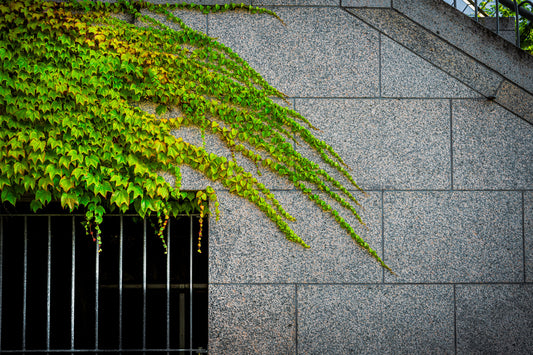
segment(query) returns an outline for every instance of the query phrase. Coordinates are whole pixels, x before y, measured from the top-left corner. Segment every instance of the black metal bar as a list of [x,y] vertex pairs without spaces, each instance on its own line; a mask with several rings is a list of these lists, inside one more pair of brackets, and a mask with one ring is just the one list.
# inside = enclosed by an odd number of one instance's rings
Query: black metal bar
[[[195,353],[207,353],[209,352],[205,349],[175,348],[177,349],[123,349],[122,352],[187,352],[191,351]],[[94,353],[96,349],[52,349],[48,350],[42,349],[33,349],[29,350],[25,350],[25,353]],[[99,353],[107,352],[111,353],[115,353],[118,351],[115,349],[97,349]],[[20,353],[20,350],[2,350],[2,353]]]
[[[127,217],[139,217],[139,215],[137,214],[123,214],[112,213],[108,214],[105,214],[105,217],[118,217],[122,216]],[[11,216],[22,217],[35,217],[35,213],[10,213],[9,215]],[[55,213],[51,213],[49,214],[39,214],[39,216],[61,217],[65,217],[65,214]],[[199,214],[177,214],[179,215],[175,215],[175,217],[180,217],[199,216]],[[85,217],[85,214],[69,214],[69,216],[80,217]]]
[[22,351],[26,350],[26,323],[27,313],[26,315],[27,309],[27,274],[28,270],[27,255],[28,239],[27,222],[27,218],[25,215],[24,220],[24,256],[23,261],[24,267],[23,265],[24,270],[23,281],[23,316],[22,323],[23,321],[22,328]]
[[189,308],[190,306],[189,313],[189,343],[190,355],[192,355],[193,339],[193,218],[191,215],[190,220],[190,251],[189,256],[190,254],[189,261],[190,271],[189,275],[190,279],[189,281],[190,285],[189,290]]
[[143,286],[143,315],[142,338],[142,346],[144,350],[146,347],[146,322],[147,316],[146,318],[147,301],[146,297],[147,285],[147,260],[146,245],[147,237],[146,239],[147,231],[147,222],[144,218],[143,229]]
[[474,6],[474,10],[476,15],[476,18],[478,18],[480,14],[484,17],[489,17],[484,11],[484,10],[479,7],[478,0],[465,0],[469,3]]
[[[166,283],[147,283],[147,289],[162,289],[166,290],[167,287]],[[188,284],[171,284],[170,287],[172,289],[189,289],[191,284],[187,283]],[[196,290],[199,289],[208,289],[208,283],[194,283],[192,288]],[[130,284],[123,285],[123,289],[142,289],[143,287],[142,285]],[[111,289],[119,286],[115,284],[108,284],[106,285],[100,285],[100,289]]]
[[[166,264],[167,270],[166,283],[147,285],[147,220],[144,220],[143,231],[143,281],[142,285],[143,293],[143,340],[142,349],[122,349],[123,289],[123,260],[124,240],[123,236],[124,226],[123,216],[120,215],[119,278],[118,282],[119,296],[119,351],[130,352],[138,351],[171,352],[207,353],[206,349],[193,349],[193,315],[193,297],[195,288],[202,288],[208,285],[193,284],[194,270],[194,217],[189,215],[189,282],[184,284],[171,284],[171,225],[170,220],[167,226],[167,257]],[[72,353],[95,352],[116,352],[118,349],[99,349],[99,296],[100,288],[113,285],[100,286],[100,257],[99,252],[100,246],[96,242],[95,257],[95,328],[94,349],[75,349],[76,285],[76,217],[71,214],[71,261],[72,265],[71,278],[70,332],[71,336],[70,349],[51,349],[52,331],[51,313],[52,283],[52,251],[52,227],[52,218],[54,214],[40,216],[48,217],[47,235],[48,249],[47,258],[47,287],[46,344],[45,349],[26,349],[27,336],[28,318],[28,289],[29,261],[28,257],[29,247],[28,215],[23,216],[24,220],[24,245],[23,296],[22,349],[16,350],[0,351],[5,353],[16,352],[63,353],[68,352]],[[154,288],[166,288],[167,295],[166,316],[167,330],[166,345],[165,349],[147,349],[147,289]],[[189,287],[189,344],[181,344],[179,349],[170,349],[171,295],[171,289],[181,289]],[[0,215],[0,326],[2,314],[3,259],[4,218]],[[0,335],[0,348],[1,350],[1,333]],[[187,313],[184,309],[182,315]]]
[[122,339],[123,327],[123,226],[124,228],[123,221],[123,217],[121,214],[120,219],[120,228],[119,251],[119,286],[118,284],[119,290],[119,350],[122,350],[123,343]]
[[185,294],[180,292],[178,295],[179,295],[178,301],[179,319],[179,342],[178,346],[181,347],[185,347],[185,330],[186,326],[185,321]]
[[[525,0],[527,1],[523,1],[518,4],[518,11],[521,16],[526,18],[528,21],[532,21],[533,23],[533,12],[532,12],[523,6],[524,4],[528,4],[532,6],[533,8],[533,2],[529,1]],[[513,0],[499,0],[500,3],[510,9],[513,9]]]
[[167,247],[166,272],[167,270],[166,281],[166,312],[166,348],[169,349],[170,347],[170,288],[171,290],[170,283],[170,264],[171,248],[170,231],[171,227],[171,223],[172,222],[168,221],[167,228],[167,242],[166,240]]
[[514,4],[515,17],[515,21],[516,41],[516,46],[519,47],[520,47],[520,40],[519,21],[520,21],[519,8],[517,0],[513,0]]
[[496,0],[496,33],[498,34],[500,33],[499,28],[500,30],[499,15],[499,0]]
[[73,215],[72,220],[72,244],[71,257],[72,255],[71,262],[72,267],[71,278],[71,336],[71,349],[75,349],[75,291],[76,269],[76,251],[75,230],[76,232],[75,225],[75,218]]
[[52,235],[51,230],[51,218],[52,217],[48,216],[48,233],[47,238],[48,236],[47,269],[47,301],[46,324],[46,349],[49,350],[50,348],[50,335],[51,331],[50,327],[51,313],[51,251],[52,253],[51,238]]

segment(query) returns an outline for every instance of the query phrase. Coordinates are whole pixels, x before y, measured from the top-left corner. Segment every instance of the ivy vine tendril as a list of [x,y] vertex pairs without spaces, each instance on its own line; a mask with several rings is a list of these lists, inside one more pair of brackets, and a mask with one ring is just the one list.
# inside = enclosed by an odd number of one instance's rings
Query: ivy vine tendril
[[[108,3],[88,1],[57,2],[18,0],[0,4],[0,178],[1,201],[14,204],[24,196],[31,196],[30,208],[36,212],[52,201],[60,201],[62,207],[71,211],[82,207],[86,214],[85,231],[101,244],[100,224],[106,211],[134,209],[140,217],[157,216],[159,221],[158,235],[166,246],[163,231],[169,218],[185,212],[200,211],[201,217],[210,214],[209,200],[218,216],[218,202],[213,187],[195,193],[181,190],[181,167],[188,166],[254,204],[279,227],[288,240],[309,247],[288,224],[295,220],[282,206],[272,192],[236,161],[235,155],[243,156],[255,165],[285,178],[333,218],[351,237],[386,269],[391,270],[369,245],[327,200],[334,202],[364,225],[354,206],[359,203],[349,188],[361,190],[352,177],[347,166],[331,146],[316,138],[311,131],[315,129],[308,120],[293,110],[276,103],[272,98],[286,99],[285,95],[271,86],[231,49],[202,33],[191,29],[175,14],[175,10],[185,9],[212,12],[245,10],[252,13],[265,13],[280,19],[273,11],[241,4],[205,6],[190,4],[158,5],[141,1]],[[175,135],[183,127],[197,127],[203,132],[217,136],[229,149],[233,158],[227,158],[208,151],[205,145],[196,146]],[[313,161],[305,157],[295,148],[294,143],[315,151],[329,169],[343,175],[349,183],[347,187]],[[156,104],[155,115],[140,109],[143,102]],[[145,26],[137,26],[122,19],[116,14],[126,14]],[[174,185],[163,178],[165,174],[177,178]],[[170,109],[180,113],[175,118],[167,114]],[[174,23],[178,29],[172,29],[164,23]]]

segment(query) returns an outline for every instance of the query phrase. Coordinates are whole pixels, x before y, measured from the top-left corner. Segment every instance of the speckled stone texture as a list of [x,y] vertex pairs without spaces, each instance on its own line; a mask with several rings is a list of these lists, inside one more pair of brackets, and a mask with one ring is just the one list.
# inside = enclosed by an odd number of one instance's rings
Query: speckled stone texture
[[309,6],[339,6],[339,0],[253,0],[253,6],[280,5],[288,5]]
[[524,192],[524,212],[525,244],[525,282],[533,282],[533,192]]
[[[173,4],[192,3],[200,5],[208,5],[221,4],[230,3],[226,0],[147,0],[147,2],[150,2],[156,4]],[[235,3],[243,3],[247,5],[251,4],[252,0],[238,0],[240,1],[235,1]]]
[[393,7],[404,15],[440,36],[457,48],[467,53],[478,61],[497,71],[533,94],[533,56],[517,48],[512,44],[469,18],[444,2],[432,0],[394,0]]
[[358,100],[336,99],[295,99],[295,108],[311,121],[320,131],[316,132],[319,138],[326,140],[348,163],[357,182],[365,189],[448,189],[450,185],[450,108],[449,100]]
[[391,0],[342,0],[341,2],[341,6],[350,7],[379,7],[390,8],[391,6]]
[[[368,230],[349,217],[357,232],[383,257],[397,275],[386,272],[326,214],[290,184],[264,171],[261,178],[297,221],[289,225],[312,247],[308,250],[288,240],[269,219],[250,202],[234,196],[185,166],[182,189],[203,189],[211,183],[218,191],[222,219],[209,221],[209,354],[412,354],[533,353],[533,131],[529,93],[522,84],[511,84],[503,75],[485,65],[390,7],[394,5],[408,13],[412,0],[312,0],[259,0],[244,2],[256,5],[272,5],[288,26],[267,15],[254,15],[241,11],[219,14],[179,13],[186,23],[217,38],[232,48],[275,86],[291,96],[292,105],[320,129],[312,132],[333,146],[351,167],[351,173],[369,195],[355,193],[364,208],[359,208]],[[222,156],[232,156],[219,138],[205,134],[205,148]],[[184,128],[173,133],[196,145],[204,144],[198,128]],[[296,145],[304,156],[318,159],[310,150]],[[239,155],[236,159],[253,172],[255,168]],[[496,96],[494,103],[479,97]],[[421,22],[437,21],[440,17],[431,17]],[[451,26],[453,22],[434,26]]]
[[435,353],[454,353],[453,326],[453,285],[405,285],[401,286],[377,285],[298,285],[298,354],[404,354],[413,353],[426,354]]
[[496,101],[526,120],[533,125],[533,95],[506,80],[502,84],[496,96]]
[[517,117],[498,105],[487,101],[453,100],[453,162],[454,188],[461,189],[533,189],[533,126]]
[[387,97],[461,98],[480,97],[480,95],[459,81],[389,38],[382,35],[381,40],[381,74],[382,96]]
[[533,354],[533,284],[525,285],[456,285],[457,319],[457,354]]
[[[275,224],[250,203],[227,193],[219,193],[221,218],[218,222],[210,220],[209,229],[210,260],[209,281],[216,283],[251,283],[332,282],[336,283],[349,282],[379,282],[382,278],[382,271],[380,265],[350,238],[348,234],[338,226],[331,216],[324,213],[310,200],[296,192],[280,191],[275,193],[281,203],[298,221],[289,224],[312,248],[306,249],[298,244],[288,241]],[[361,214],[369,229],[359,226],[355,220],[343,213],[340,214],[355,226],[356,231],[381,255],[381,193],[368,192],[368,197],[357,195],[366,209]]]
[[295,286],[291,285],[224,285],[210,284],[209,289],[209,354],[295,354],[296,350]]
[[393,10],[387,9],[356,8],[347,10],[357,17],[376,27],[385,34],[442,70],[464,83],[484,96],[494,96],[502,80],[501,76],[462,52],[432,33]]
[[393,282],[523,282],[522,196],[520,192],[450,191],[452,192],[384,192],[384,243],[386,263],[397,273],[396,277],[385,272],[385,281]]
[[273,9],[282,18],[286,25],[269,15],[251,15],[247,13],[232,13],[214,14],[209,16],[209,35],[215,37],[235,51],[275,87],[290,96],[349,96],[378,96],[378,48],[377,33],[366,25],[339,8],[323,7],[274,7]]
[[497,30],[497,26],[499,26],[499,36],[503,37],[508,41],[514,44],[516,43],[515,17],[500,17],[499,19],[491,17],[481,17],[476,20],[481,24],[495,33]]

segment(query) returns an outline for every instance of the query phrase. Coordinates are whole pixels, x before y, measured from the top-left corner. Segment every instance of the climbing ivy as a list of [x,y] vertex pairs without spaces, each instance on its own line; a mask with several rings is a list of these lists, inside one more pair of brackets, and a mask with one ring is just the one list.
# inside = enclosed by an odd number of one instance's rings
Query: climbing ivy
[[[286,99],[285,95],[271,86],[231,49],[202,33],[189,28],[173,11],[183,9],[217,12],[241,10],[278,16],[271,11],[240,4],[201,6],[192,4],[156,5],[142,1],[109,3],[72,1],[67,3],[21,0],[0,4],[0,178],[1,200],[15,205],[23,197],[31,196],[31,209],[36,212],[52,201],[60,201],[62,207],[71,211],[82,207],[86,213],[86,230],[101,244],[99,225],[106,211],[134,209],[141,217],[155,216],[159,217],[160,237],[169,217],[198,209],[202,218],[209,213],[208,200],[218,210],[216,195],[212,186],[195,193],[181,191],[181,167],[188,166],[254,204],[277,225],[289,240],[309,247],[288,225],[294,219],[281,205],[270,190],[236,162],[235,155],[242,155],[256,165],[285,178],[336,220],[358,244],[369,252],[383,267],[388,268],[378,255],[323,196],[333,200],[363,224],[354,206],[359,203],[349,189],[314,162],[301,155],[294,147],[294,142],[314,150],[325,163],[348,179],[350,186],[360,189],[350,174],[346,165],[334,150],[310,132],[315,128],[298,113],[274,102],[272,98]],[[184,127],[198,127],[202,132],[218,136],[232,152],[233,158],[225,158],[175,136],[177,130]],[[155,116],[139,108],[144,101],[157,105]],[[125,14],[148,25],[138,27],[115,14]],[[160,22],[146,15],[146,10],[167,19]],[[175,185],[164,179],[164,174],[176,177]],[[175,23],[179,30],[168,28],[168,22]],[[180,113],[176,115],[165,114],[170,110]]]

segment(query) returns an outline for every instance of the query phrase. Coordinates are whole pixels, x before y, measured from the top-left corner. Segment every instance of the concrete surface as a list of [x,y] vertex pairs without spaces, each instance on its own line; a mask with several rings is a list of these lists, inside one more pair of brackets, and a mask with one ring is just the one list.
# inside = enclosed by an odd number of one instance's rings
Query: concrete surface
[[[221,220],[209,222],[209,350],[211,354],[343,354],[351,353],[412,354],[533,353],[533,127],[531,91],[533,74],[530,58],[439,1],[293,0],[256,0],[251,4],[271,6],[287,25],[267,15],[254,15],[243,12],[188,16],[185,21],[232,48],[272,84],[289,95],[293,106],[319,129],[313,133],[333,146],[347,162],[356,181],[367,190],[367,195],[355,193],[362,205],[359,210],[369,229],[350,220],[360,234],[394,270],[396,276],[383,269],[323,212],[289,183],[268,175],[265,181],[285,208],[298,220],[290,225],[312,247],[308,250],[286,240],[271,221],[248,202],[219,189]],[[203,188],[207,182],[190,170],[184,177],[185,188]],[[174,133],[197,144],[203,144],[198,130],[186,129]],[[228,155],[216,137],[205,137],[206,148],[222,155]],[[300,144],[297,150],[312,160],[319,157]],[[489,42],[489,47],[476,48],[475,41]],[[441,11],[437,16],[427,16],[428,11]],[[330,169],[334,177],[345,179]]]

